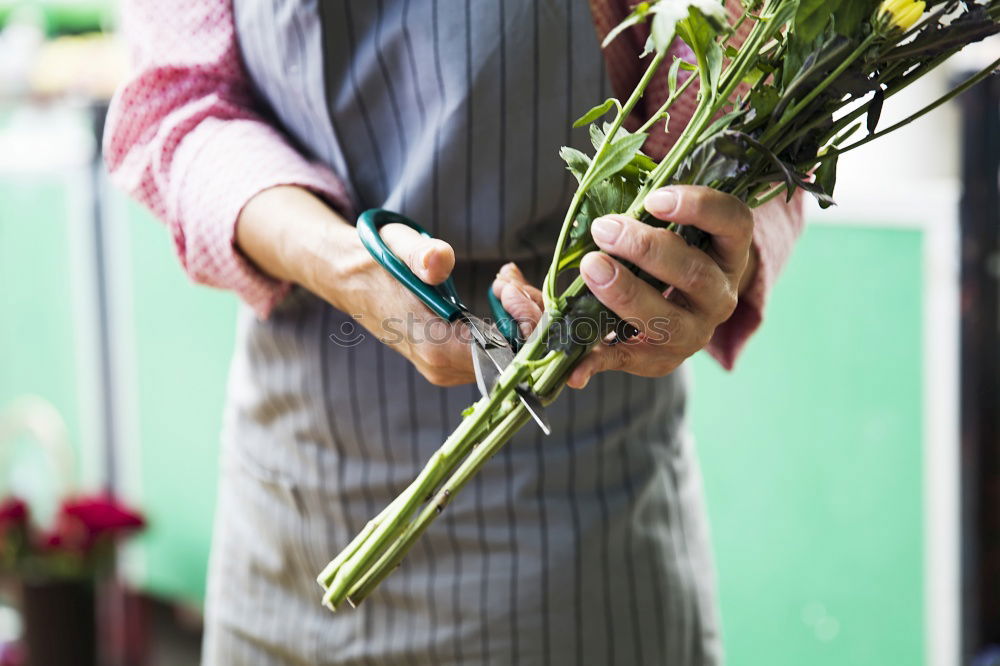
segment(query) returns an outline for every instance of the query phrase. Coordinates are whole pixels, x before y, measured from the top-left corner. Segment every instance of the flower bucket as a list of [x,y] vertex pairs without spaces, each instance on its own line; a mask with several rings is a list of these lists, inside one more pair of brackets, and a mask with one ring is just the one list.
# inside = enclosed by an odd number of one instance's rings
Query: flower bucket
[[95,598],[95,584],[93,580],[53,579],[38,581],[23,581],[21,585],[21,605],[24,628],[23,638],[29,666],[97,666],[97,620]]

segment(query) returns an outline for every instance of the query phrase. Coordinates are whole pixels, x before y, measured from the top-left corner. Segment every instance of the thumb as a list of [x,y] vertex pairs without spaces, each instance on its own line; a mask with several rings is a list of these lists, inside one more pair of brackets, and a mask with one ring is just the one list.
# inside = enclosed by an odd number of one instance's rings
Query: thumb
[[451,246],[440,239],[425,237],[405,225],[393,223],[387,225],[380,230],[381,237],[389,247],[414,273],[417,277],[429,284],[438,284],[446,280],[455,266],[455,254]]

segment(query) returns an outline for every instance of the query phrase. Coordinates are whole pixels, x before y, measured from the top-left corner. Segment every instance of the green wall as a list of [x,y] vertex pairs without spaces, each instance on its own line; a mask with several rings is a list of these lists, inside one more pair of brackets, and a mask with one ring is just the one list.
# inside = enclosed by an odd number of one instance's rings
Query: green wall
[[725,637],[731,666],[845,666],[876,666],[923,663],[922,506],[922,304],[922,234],[914,231],[814,225],[808,229],[775,291],[764,330],[754,339],[731,375],[705,357],[697,358],[693,409],[694,427],[702,458],[718,564]]
[[[63,183],[50,178],[6,176],[0,180],[0,359],[0,410],[7,408],[15,399],[27,395],[37,396],[51,403],[61,414],[70,432],[75,455],[79,458],[82,406],[78,392],[78,368],[74,343],[77,332],[72,303],[72,276],[67,214],[68,202],[67,189]],[[5,452],[15,463],[12,468],[0,471],[0,489],[5,491],[13,487],[16,492],[27,496],[42,514],[50,513],[61,490],[51,465],[34,442],[23,436],[13,443],[0,443],[13,449]]]
[[144,538],[145,584],[153,593],[198,602],[203,597],[205,568],[215,502],[218,446],[226,379],[233,344],[236,301],[233,295],[208,288],[195,288],[184,275],[176,259],[167,230],[132,203],[129,228],[131,257],[135,346],[135,376],[138,381],[140,490],[154,526]]

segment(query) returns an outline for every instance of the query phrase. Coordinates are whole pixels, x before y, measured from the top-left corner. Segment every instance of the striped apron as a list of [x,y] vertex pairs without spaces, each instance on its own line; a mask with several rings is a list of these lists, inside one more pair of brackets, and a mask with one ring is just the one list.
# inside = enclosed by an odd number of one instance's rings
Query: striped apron
[[[204,664],[227,664],[431,664],[637,664],[689,666],[721,662],[711,557],[699,470],[685,426],[685,372],[654,380],[618,373],[600,374],[583,392],[567,391],[549,409],[554,435],[546,438],[529,425],[451,503],[396,572],[357,610],[323,610],[314,577],[362,526],[407,485],[477,397],[475,387],[440,388],[430,385],[403,359],[311,293],[298,289],[264,323],[242,310],[228,392],[218,506],[207,601]],[[234,0],[241,51],[263,107],[303,152],[329,165],[346,183],[357,209],[380,206],[407,214],[456,247],[456,284],[481,313],[492,278],[503,261],[516,260],[536,282],[544,272],[573,184],[556,153],[563,143],[587,149],[586,130],[569,130],[573,119],[606,96],[609,87],[587,4],[568,0]]]

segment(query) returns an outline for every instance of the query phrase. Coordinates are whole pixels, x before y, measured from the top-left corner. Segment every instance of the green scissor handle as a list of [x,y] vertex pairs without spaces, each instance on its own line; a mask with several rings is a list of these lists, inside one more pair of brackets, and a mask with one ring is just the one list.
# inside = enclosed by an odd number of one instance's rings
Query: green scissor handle
[[382,209],[369,209],[361,214],[357,221],[358,232],[362,242],[373,258],[436,314],[448,321],[459,319],[469,310],[461,301],[451,277],[439,285],[429,285],[418,278],[403,261],[396,256],[380,236],[379,229],[387,224],[394,223],[404,224],[427,238],[432,236],[415,222],[402,215]]
[[500,301],[495,295],[491,285],[487,290],[488,298],[495,324],[500,333],[506,338],[515,351],[519,350],[523,341],[518,324],[506,310]]

